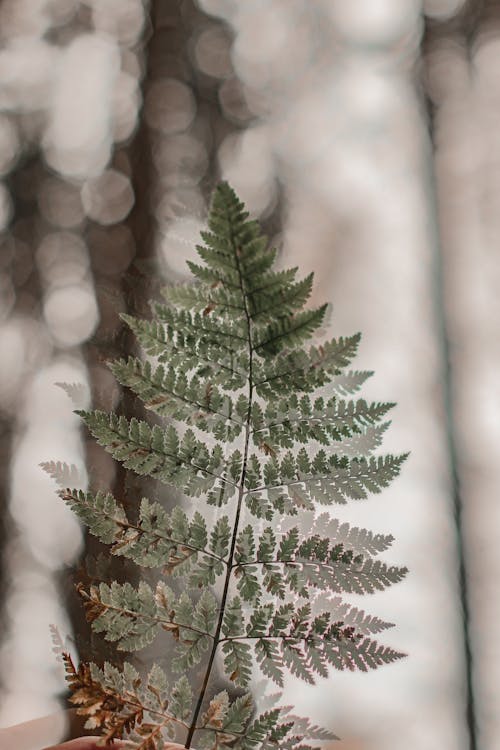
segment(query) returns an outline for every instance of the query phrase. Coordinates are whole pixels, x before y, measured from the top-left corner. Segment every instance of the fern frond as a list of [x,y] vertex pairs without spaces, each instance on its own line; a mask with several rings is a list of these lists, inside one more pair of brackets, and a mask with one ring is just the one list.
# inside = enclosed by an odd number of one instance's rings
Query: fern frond
[[[271,624],[267,632],[262,633],[262,622],[272,614],[272,606],[257,610],[246,627],[246,633],[232,636],[229,640],[233,645],[238,642],[244,643],[248,640],[255,640],[257,660],[264,674],[272,679],[279,685],[283,685],[283,671],[285,667],[298,678],[311,684],[315,684],[315,674],[326,678],[329,665],[341,670],[358,668],[364,671],[395,661],[405,655],[388,648],[381,646],[362,632],[357,632],[355,626],[346,626],[343,621],[333,622],[329,612],[313,617],[307,604],[292,612],[283,606],[271,618]],[[260,622],[258,614],[262,614]]]
[[251,318],[259,324],[266,321],[270,321],[277,316],[289,316],[302,308],[312,293],[313,274],[309,274],[308,276],[297,282],[289,284],[285,287],[280,288],[276,293],[271,296],[266,291],[256,291],[249,293],[250,305],[249,313]]
[[226,639],[221,640],[224,657],[224,669],[229,679],[238,687],[244,688],[248,686],[251,677],[252,659],[250,647],[248,643],[237,641],[234,636],[242,632],[244,628],[244,621],[242,608],[240,599],[237,596],[227,603],[222,624],[222,633]]
[[350,436],[336,442],[332,442],[332,451],[339,457],[355,458],[360,457],[368,457],[382,445],[383,438],[386,431],[390,425],[390,421],[382,424],[370,426]]
[[390,566],[380,561],[352,559],[345,552],[340,560],[330,563],[302,560],[298,557],[293,560],[280,560],[258,564],[241,564],[235,568],[238,579],[238,588],[244,600],[253,602],[259,600],[262,589],[283,600],[287,593],[308,598],[312,589],[325,591],[363,594],[372,593],[376,590],[382,590],[404,579],[408,571],[405,567]]
[[200,662],[204,654],[212,645],[214,641],[214,632],[218,611],[218,605],[213,595],[206,589],[194,607],[186,592],[182,594],[174,611],[175,618],[181,621],[182,627],[173,633],[178,640],[175,657],[172,661],[172,667],[174,671],[180,673],[185,671]]
[[186,370],[194,369],[200,374],[210,375],[214,382],[228,389],[242,388],[246,381],[245,362],[244,355],[236,356],[233,352],[218,344],[217,340],[211,339],[205,335],[192,331],[188,334],[173,329],[156,320],[148,321],[122,314],[122,318],[132,330],[147,353],[158,358],[160,362],[166,361],[173,366],[184,366]]
[[164,672],[157,666],[153,667],[147,679],[143,680],[133,666],[126,661],[121,670],[106,662],[101,669],[95,665],[81,664],[77,670],[68,654],[63,654],[67,680],[72,693],[69,700],[76,708],[76,713],[86,718],[85,728],[102,730],[104,740],[108,743],[116,739],[131,739],[139,750],[160,750],[163,746],[163,735],[173,739],[179,730],[187,727],[183,717],[187,714],[189,683],[174,684],[170,692]]
[[311,724],[310,720],[303,718],[299,718],[290,714],[290,708],[283,708],[279,707],[259,714],[248,728],[243,738],[234,746],[240,750],[255,750],[255,748],[262,748],[268,750],[277,746],[285,750],[319,750],[319,747],[308,744],[305,740],[334,740],[338,739],[335,735]]
[[228,459],[224,455],[223,445],[217,444],[210,450],[189,429],[181,439],[172,424],[163,430],[157,425],[151,427],[148,423],[134,418],[129,421],[125,417],[98,411],[91,412],[78,412],[99,444],[103,446],[117,460],[122,462],[124,466],[139,475],[148,475],[154,477],[167,484],[180,488],[187,494],[194,497],[206,492],[215,504],[223,504],[233,496],[241,469],[241,454],[236,450]]
[[[214,193],[207,227],[197,248],[199,263],[188,262],[196,283],[171,286],[164,290],[164,302],[151,304],[151,320],[122,315],[147,356],[116,360],[110,366],[117,379],[134,393],[141,406],[155,414],[156,423],[98,411],[78,411],[97,442],[128,470],[164,483],[187,496],[195,507],[187,510],[179,505],[167,512],[161,502],[144,499],[129,511],[111,493],[67,488],[77,483],[72,468],[49,462],[44,467],[63,484],[60,495],[112,555],[122,556],[145,568],[156,568],[159,582],[118,583],[106,574],[89,575],[92,585],[79,585],[90,627],[122,651],[142,650],[160,636],[175,647],[168,663],[179,678],[170,689],[161,668],[155,666],[145,680],[127,662],[121,670],[109,665],[66,665],[73,703],[91,728],[101,730],[107,740],[130,738],[140,750],[162,750],[166,738],[205,750],[315,750],[314,742],[335,738],[326,731],[292,715],[287,707],[273,707],[256,715],[251,696],[212,690],[214,664],[236,689],[248,689],[255,662],[266,678],[281,686],[288,673],[310,685],[329,676],[331,669],[374,669],[404,656],[372,639],[393,625],[344,601],[344,595],[377,592],[404,579],[407,570],[377,557],[390,547],[394,537],[345,524],[320,511],[322,505],[344,504],[378,493],[398,475],[406,455],[376,455],[388,424],[384,417],[393,405],[353,398],[372,372],[348,369],[357,352],[360,334],[312,342],[324,322],[327,306],[306,307],[312,291],[312,274],[300,280],[297,268],[275,270],[276,254],[231,188],[223,182]],[[176,578],[170,589],[163,579]]]
[[395,624],[387,622],[376,616],[367,614],[362,610],[347,603],[340,597],[335,597],[328,602],[328,609],[332,622],[342,622],[344,626],[353,628],[358,634],[365,635],[377,634],[393,627]]
[[[351,551],[354,555],[373,556],[386,551],[394,541],[393,535],[378,534],[363,528],[354,527],[346,522],[341,523],[338,519],[332,518],[326,512],[318,515],[306,512],[301,515],[301,526],[310,530],[309,537],[322,538],[327,537],[329,541],[328,549],[341,546],[343,551]],[[299,531],[297,527],[288,531],[286,535],[287,540],[292,534],[292,539],[299,539]]]
[[[246,489],[245,496],[247,505],[251,514],[271,520],[275,512],[294,514],[300,509],[308,509],[313,507],[313,500],[325,506],[333,503],[345,504],[350,500],[365,499],[369,493],[380,493],[398,474],[407,454],[396,456],[390,455],[366,458],[355,458],[351,460],[345,457],[329,456],[321,449],[312,459],[301,449],[296,457],[290,452],[286,453],[282,460],[271,458],[262,467],[258,457],[254,456],[252,461],[255,471],[246,477],[245,484]],[[263,496],[264,492],[267,496],[267,500]]]
[[69,464],[59,461],[45,461],[40,463],[41,468],[55,480],[58,486],[62,489],[68,486],[81,486],[85,484],[84,478],[78,467],[74,464]]
[[287,399],[282,399],[276,403],[270,402],[264,411],[255,403],[252,415],[252,436],[254,443],[260,447],[264,444],[274,447],[292,448],[297,442],[306,443],[315,440],[324,445],[329,445],[355,434],[362,434],[365,429],[376,425],[395,404],[389,403],[369,403],[362,399],[355,401],[340,400],[334,397],[325,402],[324,398],[318,397],[313,402],[307,394],[300,398],[294,393]]
[[127,360],[117,360],[110,365],[112,372],[121,384],[129,387],[143,402],[145,407],[164,417],[170,417],[197,427],[202,430],[213,434],[220,441],[232,441],[240,434],[244,423],[239,413],[246,413],[247,407],[243,396],[243,404],[236,409],[234,402],[228,395],[222,394],[209,380],[195,376],[188,378],[182,368],[159,366],[154,370],[149,362],[131,357]]
[[293,350],[263,361],[257,360],[254,365],[255,371],[255,388],[258,395],[269,401],[290,393],[312,393],[316,389],[327,384],[349,364],[356,353],[360,338],[359,334],[346,338],[333,339],[318,347],[310,347],[309,351],[302,349]]
[[316,309],[304,311],[284,317],[279,317],[276,321],[269,324],[262,330],[258,332],[254,343],[255,351],[262,356],[275,354],[285,349],[289,349],[306,340],[320,327],[323,322],[328,305],[324,305]]
[[208,315],[214,311],[218,314],[243,316],[245,312],[243,295],[240,290],[229,290],[223,287],[219,287],[212,289],[207,289],[202,285],[189,283],[165,287],[162,293],[168,304],[181,308]]
[[139,651],[152,643],[162,630],[172,633],[178,642],[176,659],[173,660],[173,667],[179,671],[198,663],[213,640],[213,630],[217,605],[213,595],[206,591],[195,605],[185,592],[176,600],[173,591],[162,582],[158,583],[155,592],[149,585],[142,581],[136,589],[129,583],[120,584],[114,581],[110,586],[102,582],[99,586],[91,586],[89,592],[79,586],[79,592],[84,600],[87,619],[96,633],[104,633],[106,640],[116,642],[117,648],[126,651]]
[[363,384],[374,374],[373,371],[351,371],[353,370],[335,375],[331,380],[329,384],[330,392],[339,396],[349,396],[359,391]]
[[206,522],[199,512],[190,517],[179,507],[174,508],[171,514],[167,514],[160,504],[143,498],[140,504],[138,517],[135,522],[128,518],[124,508],[110,493],[94,493],[68,489],[60,492],[62,498],[88,527],[90,532],[110,547],[111,554],[126,557],[141,566],[151,568],[162,567],[165,573],[173,575],[187,575],[191,586],[214,584],[217,576],[223,573],[229,549],[230,530],[228,516],[221,516],[208,537]]
[[153,305],[153,312],[158,320],[165,325],[186,335],[198,336],[204,337],[206,341],[215,340],[220,348],[233,355],[246,348],[246,341],[244,324],[237,319],[229,321],[211,316],[206,316],[184,310],[176,310],[170,307],[157,303]]
[[249,300],[257,299],[259,295],[264,295],[269,299],[284,292],[288,288],[290,284],[294,283],[298,268],[294,268],[266,273],[260,278],[252,283],[245,285],[245,293]]
[[238,275],[236,269],[227,268],[223,270],[215,270],[212,268],[206,266],[202,266],[191,261],[187,261],[188,268],[196,279],[206,284],[213,286],[222,285],[229,289],[238,290]]

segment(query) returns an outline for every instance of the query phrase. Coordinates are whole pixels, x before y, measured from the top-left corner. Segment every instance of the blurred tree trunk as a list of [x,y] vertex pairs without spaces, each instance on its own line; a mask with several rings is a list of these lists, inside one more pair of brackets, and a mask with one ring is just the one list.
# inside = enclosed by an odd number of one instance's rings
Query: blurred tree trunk
[[[8,539],[9,527],[8,492],[9,482],[9,467],[11,452],[12,430],[12,420],[6,416],[1,416],[0,419],[0,602],[4,602],[6,593],[7,583],[5,571],[5,562],[4,558],[7,539]],[[0,633],[5,633],[5,613],[2,606],[0,609]]]
[[[465,707],[468,736],[470,750],[478,748],[478,735],[474,664],[474,647],[471,624],[471,583],[469,565],[473,551],[467,548],[468,533],[464,508],[465,496],[460,482],[466,472],[457,429],[456,400],[457,396],[456,359],[453,342],[453,326],[456,313],[446,296],[447,282],[447,254],[455,255],[441,234],[446,228],[439,225],[441,200],[446,201],[449,187],[440,184],[439,169],[434,169],[435,198],[438,234],[438,257],[436,263],[438,271],[438,287],[436,291],[436,305],[441,328],[441,341],[444,365],[444,393],[446,412],[449,467],[452,484],[452,508],[455,521],[457,544],[459,593],[463,627],[462,640],[464,659]],[[440,105],[448,96],[442,90],[437,100],[433,89],[433,74],[429,61],[434,53],[439,53],[443,44],[455,43],[467,61],[469,76],[473,76],[472,55],[475,39],[481,24],[487,20],[500,19],[500,6],[496,0],[467,0],[462,9],[449,20],[439,21],[427,18],[422,43],[422,59],[423,63],[426,101],[431,142],[436,156],[438,142],[445,144],[453,136],[440,121]]]
[[[91,340],[86,344],[84,354],[89,373],[93,408],[110,411],[116,407],[116,385],[112,376],[106,377],[106,363],[120,357],[126,357],[135,353],[135,342],[127,327],[119,319],[121,300],[125,301],[126,313],[147,316],[147,302],[152,297],[151,287],[159,281],[158,274],[153,274],[155,249],[154,244],[154,224],[151,208],[151,198],[155,183],[155,175],[149,129],[144,116],[144,101],[152,79],[151,52],[157,42],[158,30],[157,18],[161,0],[151,0],[149,17],[143,33],[143,58],[144,71],[141,90],[142,106],[139,112],[137,129],[130,144],[115,151],[112,166],[128,172],[135,198],[134,206],[121,226],[124,234],[118,234],[116,225],[110,229],[90,223],[85,234],[91,257],[97,257],[105,233],[109,233],[106,242],[128,241],[134,246],[134,257],[128,269],[123,275],[110,278],[99,271],[99,263],[93,264],[94,281],[102,320]],[[103,461],[112,477],[107,489],[123,502],[128,514],[135,515],[139,498],[144,494],[144,482],[106,455],[87,432],[86,449],[91,483],[102,488],[103,480],[100,470]],[[73,577],[74,581],[103,579],[135,581],[138,572],[133,564],[123,558],[109,556],[108,548],[86,531],[84,556]],[[65,585],[65,596],[80,656],[84,661],[109,659],[109,645],[99,636],[95,637],[85,622],[82,603],[73,586]],[[127,389],[119,395],[120,404],[118,408],[129,417],[139,416],[136,399]],[[118,652],[113,657],[114,662],[121,657]]]

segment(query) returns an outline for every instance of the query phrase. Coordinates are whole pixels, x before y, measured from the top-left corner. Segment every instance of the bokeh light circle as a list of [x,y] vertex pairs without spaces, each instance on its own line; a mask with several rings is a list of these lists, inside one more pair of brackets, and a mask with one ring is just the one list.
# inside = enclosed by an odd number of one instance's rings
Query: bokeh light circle
[[42,278],[48,286],[62,286],[82,282],[88,270],[89,262],[86,246],[81,237],[71,232],[54,232],[45,236],[37,249],[36,256],[38,268]]
[[51,224],[64,228],[71,228],[79,226],[85,218],[85,213],[83,207],[79,188],[72,184],[56,177],[49,177],[42,182],[38,197],[38,203],[42,216]]
[[89,0],[92,7],[92,18],[95,28],[119,41],[121,45],[133,46],[137,41],[142,31],[144,23],[144,4],[141,0],[98,0]]
[[126,72],[121,71],[118,77],[113,91],[112,108],[113,137],[116,142],[124,141],[132,135],[137,123],[137,118],[140,100],[138,82],[136,77]]
[[93,334],[98,321],[98,310],[93,290],[84,284],[56,287],[50,291],[45,300],[43,310],[46,323],[57,345],[69,347],[79,345]]
[[194,119],[196,112],[196,103],[191,89],[179,80],[167,78],[153,82],[147,93],[145,103],[145,118],[150,127],[167,135],[177,133],[187,129]]
[[465,0],[424,0],[423,7],[424,12],[427,16],[440,21],[447,20],[451,18],[460,11],[463,6],[464,6]]
[[224,78],[232,74],[232,66],[230,54],[231,41],[225,29],[219,25],[211,25],[202,30],[198,35],[194,43],[194,57],[197,67],[204,73],[213,77],[220,78]]
[[191,274],[186,264],[187,259],[197,261],[197,256],[195,248],[195,244],[200,242],[200,231],[206,228],[205,224],[200,220],[192,216],[184,216],[176,219],[171,222],[166,229],[163,234],[160,241],[160,256],[168,268],[170,273],[180,278],[189,278]]
[[341,35],[358,44],[371,45],[386,45],[400,39],[415,28],[415,24],[421,12],[421,3],[417,0],[358,0],[347,4],[344,0],[331,0],[326,6],[329,12],[337,30]]
[[128,215],[134,203],[134,195],[129,177],[113,169],[108,169],[98,177],[86,181],[82,188],[81,195],[84,208],[88,216],[99,224],[108,225],[121,221]]

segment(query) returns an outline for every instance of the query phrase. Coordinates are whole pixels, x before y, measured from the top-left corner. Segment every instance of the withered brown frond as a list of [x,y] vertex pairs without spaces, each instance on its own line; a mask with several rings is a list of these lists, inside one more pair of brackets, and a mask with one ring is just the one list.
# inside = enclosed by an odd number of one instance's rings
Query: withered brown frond
[[[157,750],[160,746],[161,731],[167,724],[175,720],[166,714],[162,715],[162,722],[144,722],[145,713],[151,713],[150,709],[146,708],[136,694],[126,692],[124,694],[103,685],[92,677],[90,664],[82,663],[76,668],[69,653],[62,654],[67,682],[72,694],[69,699],[76,708],[77,714],[86,718],[85,728],[90,729],[99,729],[102,733],[103,742],[108,746],[115,740],[132,739],[137,742],[137,750]],[[140,684],[134,686],[139,689]]]

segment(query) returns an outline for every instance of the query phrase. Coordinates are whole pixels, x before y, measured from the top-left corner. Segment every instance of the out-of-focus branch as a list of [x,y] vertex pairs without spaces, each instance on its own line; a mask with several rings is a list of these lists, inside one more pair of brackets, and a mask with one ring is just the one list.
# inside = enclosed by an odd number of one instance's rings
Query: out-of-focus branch
[[[444,400],[453,514],[456,532],[459,594],[462,619],[466,713],[466,720],[470,750],[476,750],[478,729],[474,677],[474,651],[471,633],[471,612],[468,565],[469,553],[466,542],[467,535],[464,523],[463,507],[464,499],[461,486],[461,479],[464,468],[457,433],[457,423],[455,411],[456,388],[454,367],[453,346],[450,335],[449,313],[446,301],[446,264],[443,257],[443,248],[439,223],[440,194],[443,189],[433,168],[432,179],[434,183],[437,233],[435,245],[435,303],[438,331],[441,342],[443,394]],[[469,61],[469,72],[472,76],[470,60],[479,25],[488,16],[495,15],[500,21],[500,9],[497,3],[490,0],[468,0],[457,14],[443,22],[427,19],[422,44],[422,55],[426,80],[432,90],[432,75],[428,65],[429,58],[447,40],[457,43]],[[431,143],[437,149],[436,124],[439,113],[439,104],[429,95],[426,100],[428,113]]]

